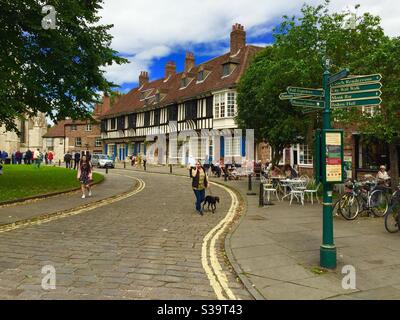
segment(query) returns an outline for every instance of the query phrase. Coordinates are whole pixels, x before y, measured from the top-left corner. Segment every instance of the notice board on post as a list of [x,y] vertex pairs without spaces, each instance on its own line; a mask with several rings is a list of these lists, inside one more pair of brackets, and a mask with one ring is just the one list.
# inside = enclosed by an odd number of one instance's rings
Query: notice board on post
[[344,179],[344,165],[343,138],[343,130],[327,129],[323,130],[322,137],[322,145],[323,161],[322,166],[323,180],[327,183],[343,183]]

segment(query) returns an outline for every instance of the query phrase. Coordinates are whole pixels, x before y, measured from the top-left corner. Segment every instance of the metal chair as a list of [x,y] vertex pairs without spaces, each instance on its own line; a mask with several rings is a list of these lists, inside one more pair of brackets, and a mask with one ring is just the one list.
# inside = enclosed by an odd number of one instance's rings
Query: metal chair
[[318,192],[321,185],[321,183],[319,183],[316,187],[315,189],[308,189],[304,190],[305,194],[308,198],[311,198],[311,202],[312,204],[314,203],[313,198],[314,200],[314,193],[319,204],[320,202],[318,196]]

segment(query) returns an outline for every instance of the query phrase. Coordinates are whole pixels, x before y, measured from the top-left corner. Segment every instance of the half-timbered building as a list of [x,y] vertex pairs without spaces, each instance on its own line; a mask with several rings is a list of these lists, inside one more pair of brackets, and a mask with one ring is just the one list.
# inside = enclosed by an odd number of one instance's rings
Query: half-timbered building
[[[216,130],[231,129],[237,128],[235,117],[237,110],[236,99],[237,95],[236,88],[240,78],[251,60],[261,47],[246,45],[246,33],[243,26],[239,24],[235,24],[232,29],[230,40],[230,51],[209,61],[196,65],[193,53],[186,53],[184,68],[183,72],[177,73],[175,62],[171,61],[166,64],[164,78],[149,82],[149,74],[143,70],[139,77],[139,86],[120,98],[118,102],[111,108],[107,108],[107,103],[103,107],[101,129],[105,152],[119,160],[124,160],[128,155],[145,154],[151,143],[145,141],[147,135],[169,134],[175,130],[178,134],[190,131],[201,132],[202,129]],[[210,158],[215,161],[222,157],[240,157],[245,155],[245,141],[239,136],[217,137],[201,136],[199,133],[198,137],[179,138],[177,143],[180,153],[174,155],[171,149],[167,151],[169,159],[176,157],[180,163],[187,163],[188,158],[201,159]]]

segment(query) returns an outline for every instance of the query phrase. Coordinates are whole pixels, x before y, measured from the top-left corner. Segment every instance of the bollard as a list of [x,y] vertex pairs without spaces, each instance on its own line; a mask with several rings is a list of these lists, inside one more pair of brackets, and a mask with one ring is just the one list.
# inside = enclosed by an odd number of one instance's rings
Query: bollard
[[256,193],[252,191],[252,187],[251,174],[249,174],[248,179],[248,190],[247,195],[256,195]]
[[124,161],[124,169],[126,169],[126,161]]
[[172,164],[169,165],[170,169],[170,174],[172,174]]
[[224,181],[227,181],[227,169],[225,166],[224,173]]
[[264,205],[264,196],[263,185],[260,181],[259,194],[259,206],[263,207]]
[[59,167],[61,167],[61,160],[59,160]]
[[108,166],[106,166],[106,174],[108,174]]

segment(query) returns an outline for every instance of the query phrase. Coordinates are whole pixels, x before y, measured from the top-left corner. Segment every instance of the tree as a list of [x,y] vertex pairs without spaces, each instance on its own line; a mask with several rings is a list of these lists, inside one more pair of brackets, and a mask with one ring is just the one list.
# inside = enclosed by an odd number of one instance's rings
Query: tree
[[279,59],[278,52],[275,47],[268,47],[256,56],[246,72],[242,77],[238,87],[238,112],[236,120],[240,128],[250,128],[255,130],[255,140],[258,142],[267,141],[272,148],[272,162],[274,165],[278,163],[282,157],[284,148],[291,144],[303,141],[307,129],[299,111],[292,108],[285,102],[279,100],[279,94],[289,81],[293,78],[293,74],[298,71],[296,67],[292,62]]
[[352,75],[363,74],[382,73],[384,85],[381,113],[373,117],[363,114],[360,109],[350,109],[335,112],[335,119],[343,121],[335,124],[340,127],[345,124],[357,125],[360,133],[371,135],[390,145],[391,152],[392,176],[399,177],[395,171],[398,166],[395,149],[400,136],[399,123],[399,105],[397,101],[399,94],[399,67],[395,57],[399,56],[399,38],[391,39],[385,35],[380,23],[380,18],[367,13],[357,19],[357,25],[352,31],[343,27],[351,12],[329,13],[329,0],[324,3],[316,7],[307,5],[303,5],[301,18],[284,16],[281,24],[274,30],[275,43],[257,56],[242,78],[238,90],[238,123],[255,129],[258,140],[266,139],[274,148],[282,148],[274,140],[281,124],[286,122],[292,125],[289,119],[298,121],[303,125],[290,128],[289,132],[281,131],[281,141],[285,140],[287,144],[296,143],[297,137],[293,130],[299,129],[296,133],[300,134],[307,128],[305,137],[311,137],[310,132],[321,124],[319,114],[300,116],[289,103],[278,101],[278,93],[286,90],[287,86],[321,87],[323,69],[321,61],[325,57],[330,57],[333,62],[332,73],[349,66]]
[[118,56],[116,51],[110,48],[112,37],[108,32],[112,25],[100,25],[98,13],[104,0],[73,0],[69,1],[55,0],[51,2],[57,11],[56,20],[56,29],[44,29],[41,22],[44,17],[41,10],[47,1],[21,0],[2,0],[0,19],[0,94],[0,125],[5,125],[8,130],[16,130],[14,119],[24,114],[30,117],[42,112],[55,121],[69,117],[76,119],[89,117],[92,104],[99,102],[99,92],[109,92],[115,85],[105,79],[102,67],[115,63],[120,64],[128,61]]

